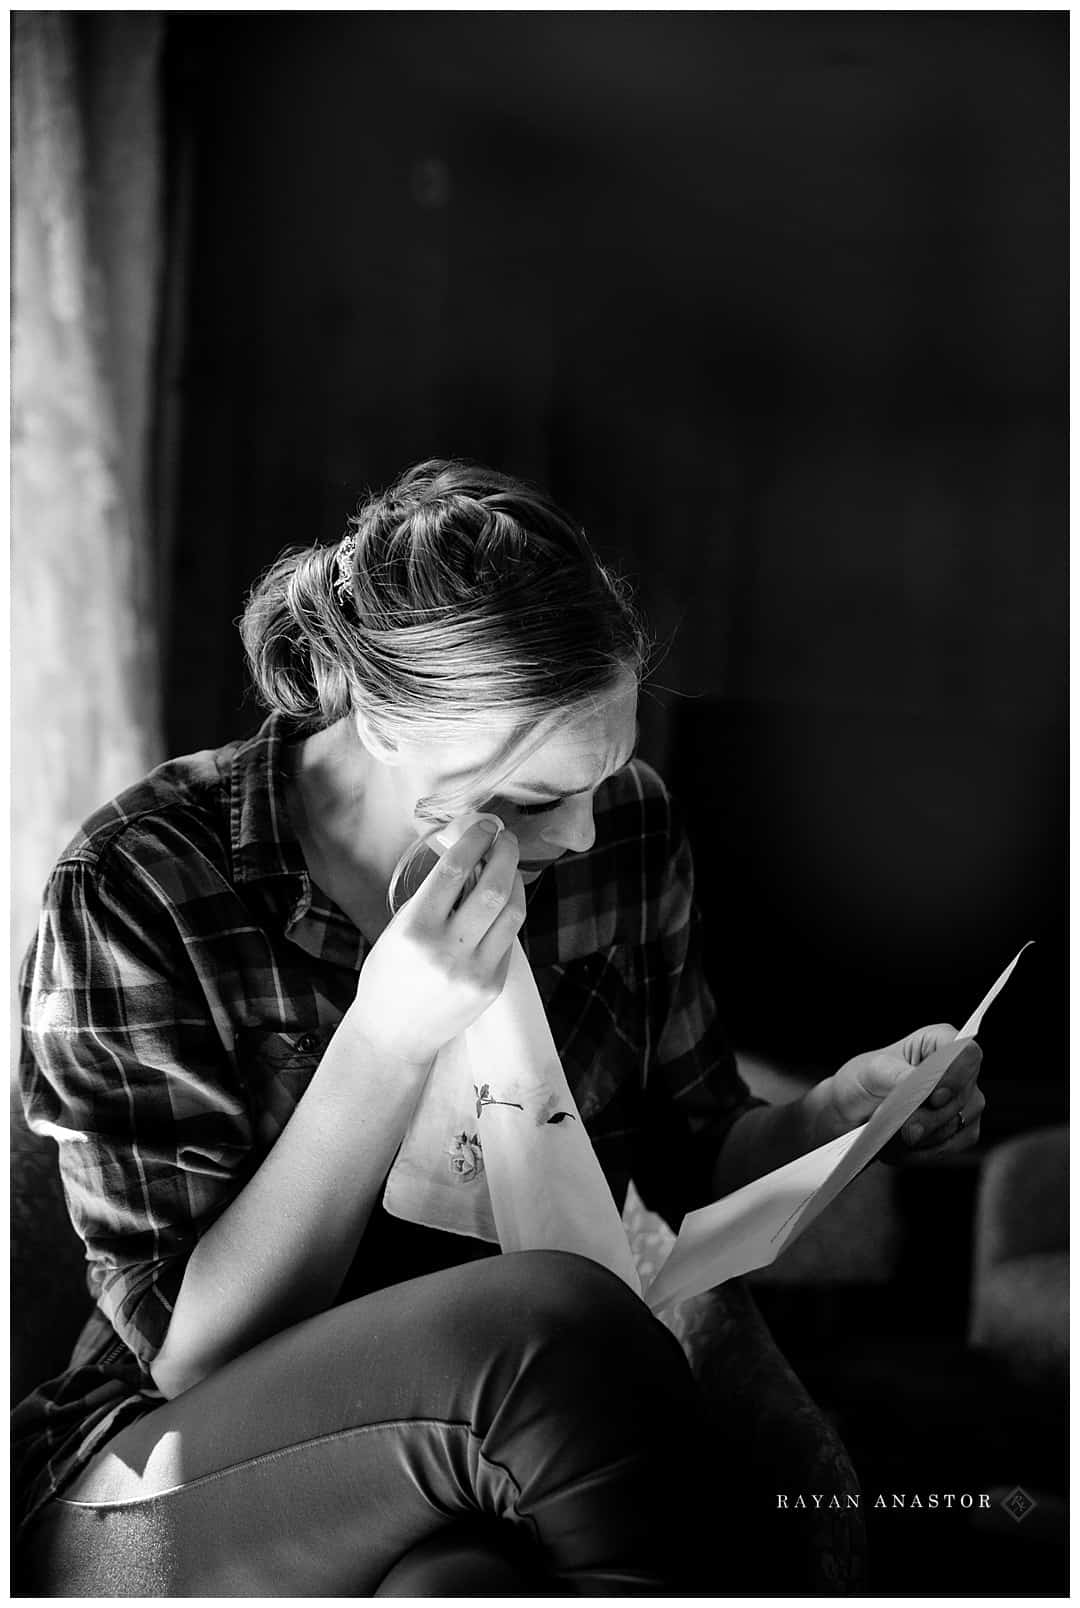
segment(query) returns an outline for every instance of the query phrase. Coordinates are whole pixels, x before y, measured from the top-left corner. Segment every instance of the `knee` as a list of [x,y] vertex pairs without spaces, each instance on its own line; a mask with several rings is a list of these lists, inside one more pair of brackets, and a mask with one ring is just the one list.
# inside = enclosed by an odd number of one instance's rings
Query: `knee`
[[702,1459],[703,1404],[688,1363],[675,1337],[655,1318],[643,1301],[612,1273],[589,1260],[569,1253],[523,1252],[500,1256],[499,1291],[473,1341],[489,1350],[474,1376],[477,1388],[472,1422],[486,1425],[494,1438],[484,1449],[497,1462],[516,1428],[537,1436],[540,1461],[573,1448],[572,1456],[627,1468],[647,1465],[664,1470],[671,1491],[682,1491],[688,1505]]
[[602,1373],[609,1381],[629,1383],[645,1374],[651,1387],[663,1388],[664,1378],[672,1378],[679,1389],[690,1382],[689,1366],[677,1341],[621,1279],[591,1259],[571,1253],[555,1251],[523,1251],[498,1257],[500,1291],[496,1306],[502,1304],[517,1333],[527,1336],[533,1348],[560,1358],[577,1372]]
[[589,1258],[568,1251],[530,1250],[509,1253],[497,1259],[506,1297],[521,1311],[527,1311],[534,1323],[550,1324],[558,1331],[602,1330],[615,1323],[622,1329],[652,1318],[645,1305],[616,1274]]

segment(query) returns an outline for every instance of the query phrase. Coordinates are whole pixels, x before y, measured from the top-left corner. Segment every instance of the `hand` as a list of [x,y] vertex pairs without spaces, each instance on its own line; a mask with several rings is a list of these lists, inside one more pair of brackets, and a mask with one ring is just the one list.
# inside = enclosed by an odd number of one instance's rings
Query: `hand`
[[[933,1162],[945,1154],[955,1154],[977,1144],[985,1098],[977,1085],[982,1051],[973,1040],[957,1057],[930,1095],[879,1154],[881,1160],[917,1163]],[[867,1120],[909,1066],[916,1065],[956,1038],[956,1030],[948,1024],[937,1024],[922,1029],[881,1050],[865,1053],[846,1062],[826,1083],[833,1133],[845,1132]]]
[[426,1070],[439,1049],[476,1019],[500,993],[508,970],[512,942],[525,919],[526,908],[523,882],[517,870],[518,844],[513,833],[503,830],[492,844],[494,826],[481,821],[466,831],[455,845],[443,853],[415,895],[394,917],[372,948],[361,970],[353,1006],[364,1040],[378,1053]]

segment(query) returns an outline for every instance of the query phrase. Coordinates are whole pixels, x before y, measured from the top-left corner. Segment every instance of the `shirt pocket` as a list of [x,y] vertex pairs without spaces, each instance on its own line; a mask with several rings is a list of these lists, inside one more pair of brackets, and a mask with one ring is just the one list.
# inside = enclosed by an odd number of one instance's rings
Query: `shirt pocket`
[[272,1146],[284,1128],[315,1072],[330,1036],[329,1030],[299,1026],[279,1029],[248,1028],[237,1035],[237,1054],[240,1071],[248,1097],[253,1131],[258,1148],[264,1152]]

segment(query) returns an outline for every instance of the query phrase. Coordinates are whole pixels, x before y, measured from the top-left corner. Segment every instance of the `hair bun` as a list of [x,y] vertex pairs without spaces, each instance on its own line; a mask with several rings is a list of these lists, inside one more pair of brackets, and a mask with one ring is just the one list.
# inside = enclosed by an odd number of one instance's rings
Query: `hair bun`
[[351,703],[346,664],[335,616],[340,612],[340,601],[335,595],[337,549],[316,547],[294,550],[281,556],[253,587],[239,627],[249,667],[259,698],[268,709],[304,724],[328,724],[348,713]]

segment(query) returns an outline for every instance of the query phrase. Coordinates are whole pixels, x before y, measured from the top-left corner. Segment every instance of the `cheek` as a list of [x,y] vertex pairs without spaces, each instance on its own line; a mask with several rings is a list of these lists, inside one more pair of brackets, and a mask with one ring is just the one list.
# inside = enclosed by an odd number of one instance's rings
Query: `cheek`
[[526,844],[539,842],[546,820],[551,820],[551,815],[518,815],[512,804],[501,804],[496,800],[490,799],[480,806],[485,815],[498,815],[504,827],[508,827],[521,846],[522,861],[530,858],[526,853]]
[[[526,824],[530,829],[529,840],[535,847],[535,856],[544,859],[551,858],[554,851],[565,852],[568,845],[576,842],[582,833],[587,833],[588,824],[591,820],[591,804],[574,803],[565,805],[559,809],[539,817],[526,818]],[[522,858],[529,858],[528,852],[523,843]]]
[[487,812],[497,815],[518,840],[520,860],[548,858],[551,849],[545,844],[543,836],[545,830],[557,817],[558,812],[551,812],[536,816],[520,815],[512,806],[489,804],[485,807]]
[[563,810],[556,810],[533,816],[520,814],[513,806],[488,799],[481,807],[484,813],[496,815],[517,838],[521,860],[551,858],[551,848],[544,836],[563,816]]
[[513,817],[511,812],[507,812],[511,817],[506,823],[518,838],[520,858],[524,860],[537,857],[538,850],[542,856],[542,832],[546,821],[552,818],[543,816],[535,817]]

